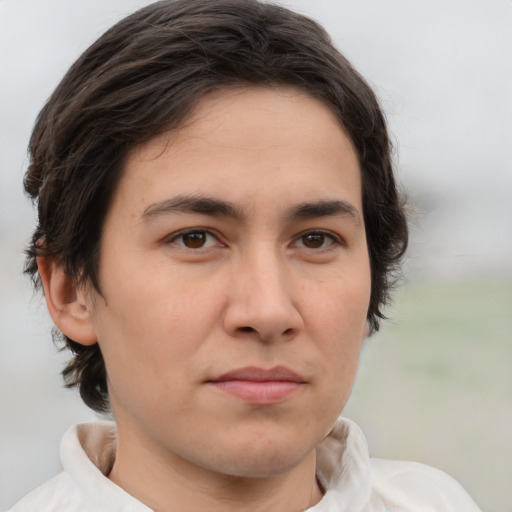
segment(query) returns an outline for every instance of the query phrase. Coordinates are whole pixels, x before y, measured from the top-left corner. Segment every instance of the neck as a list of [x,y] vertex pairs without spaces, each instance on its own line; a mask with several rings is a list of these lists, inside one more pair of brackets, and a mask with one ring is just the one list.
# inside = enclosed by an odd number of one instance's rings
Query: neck
[[290,470],[276,476],[255,478],[239,477],[216,473],[199,467],[172,454],[155,454],[151,447],[142,445],[128,435],[124,437],[122,432],[118,432],[118,443],[116,459],[109,477],[116,484],[156,512],[174,510],[182,512],[195,512],[206,509],[212,512],[270,512],[297,512],[307,509],[321,500],[322,492],[315,477],[316,457],[314,450]]

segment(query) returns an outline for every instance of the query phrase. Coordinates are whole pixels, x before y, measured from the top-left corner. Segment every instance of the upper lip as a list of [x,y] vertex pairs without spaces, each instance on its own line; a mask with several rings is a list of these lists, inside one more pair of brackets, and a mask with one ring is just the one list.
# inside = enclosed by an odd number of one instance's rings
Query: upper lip
[[248,366],[242,368],[231,370],[212,380],[209,382],[220,382],[233,380],[237,380],[259,382],[267,382],[278,381],[304,383],[305,379],[295,372],[284,366],[276,366],[269,369],[265,369],[253,366]]

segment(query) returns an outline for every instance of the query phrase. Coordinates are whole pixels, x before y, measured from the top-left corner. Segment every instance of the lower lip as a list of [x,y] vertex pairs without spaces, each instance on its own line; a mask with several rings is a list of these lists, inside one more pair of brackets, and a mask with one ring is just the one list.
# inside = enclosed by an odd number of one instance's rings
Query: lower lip
[[258,405],[264,405],[278,403],[290,397],[298,391],[304,385],[300,383],[288,381],[256,381],[234,380],[212,382],[215,387],[229,394],[240,398],[248,403]]

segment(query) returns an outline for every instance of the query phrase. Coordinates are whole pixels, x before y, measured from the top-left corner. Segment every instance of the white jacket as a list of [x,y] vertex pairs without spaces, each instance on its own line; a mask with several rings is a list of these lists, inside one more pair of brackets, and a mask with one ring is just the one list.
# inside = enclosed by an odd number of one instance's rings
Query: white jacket
[[[418,463],[370,459],[366,441],[360,428],[351,420],[340,418],[331,433],[318,447],[317,475],[326,492],[321,501],[307,512],[481,512],[463,488],[453,479],[439,470]],[[130,495],[107,478],[115,456],[115,424],[110,422],[97,422],[75,425],[65,435],[61,444],[61,458],[64,471],[24,497],[8,512],[152,512],[149,508]]]

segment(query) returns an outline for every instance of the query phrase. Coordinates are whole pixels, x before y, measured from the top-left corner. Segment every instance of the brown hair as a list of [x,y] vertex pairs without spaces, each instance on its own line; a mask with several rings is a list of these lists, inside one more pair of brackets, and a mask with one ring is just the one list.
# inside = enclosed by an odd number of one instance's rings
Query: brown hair
[[[57,258],[69,276],[78,282],[89,282],[98,289],[98,256],[104,219],[123,168],[123,160],[130,149],[162,132],[178,128],[198,101],[208,92],[234,85],[286,85],[298,87],[324,102],[331,108],[347,131],[359,155],[363,182],[363,207],[371,266],[372,286],[368,320],[372,332],[377,329],[407,243],[407,227],[403,208],[394,179],[386,123],[374,93],[365,81],[333,46],[328,35],[315,21],[279,6],[254,0],[164,0],[148,6],[125,18],[109,30],[75,62],[39,114],[29,145],[30,165],[25,177],[25,190],[38,205],[38,224],[27,252],[26,272],[32,276],[36,287],[40,286],[36,256],[52,256]],[[99,346],[83,346],[64,336],[65,344],[74,354],[63,373],[68,386],[78,386],[84,402],[94,410],[104,411],[109,408],[105,366]]]

